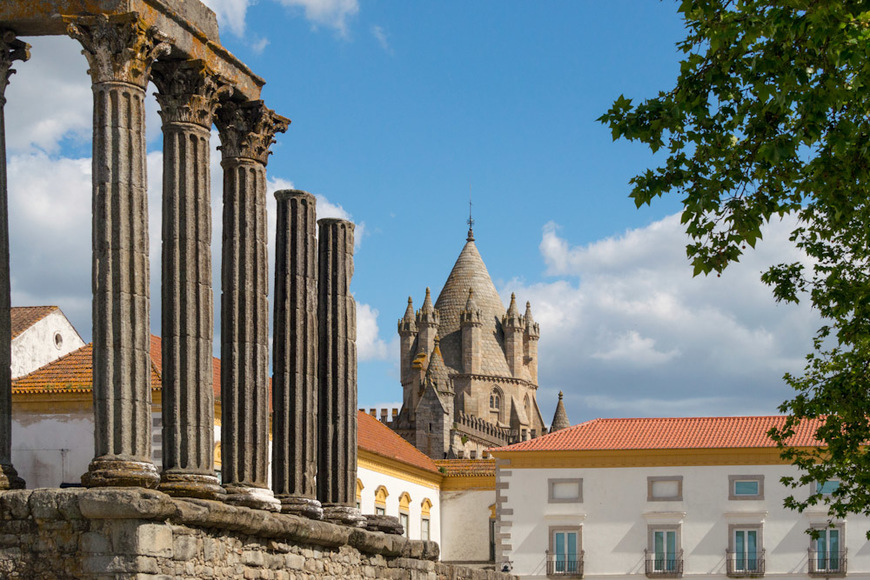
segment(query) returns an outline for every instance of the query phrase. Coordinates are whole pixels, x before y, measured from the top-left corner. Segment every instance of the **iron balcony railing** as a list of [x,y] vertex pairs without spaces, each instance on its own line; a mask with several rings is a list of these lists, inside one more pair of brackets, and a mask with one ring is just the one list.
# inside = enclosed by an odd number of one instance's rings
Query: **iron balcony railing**
[[811,576],[822,576],[826,577],[837,576],[845,576],[847,569],[846,549],[843,549],[833,554],[829,552],[820,552],[809,548],[808,553],[808,571]]
[[546,557],[547,575],[552,576],[570,578],[583,578],[584,570],[584,553],[581,549],[577,554],[566,555],[566,554],[559,555],[546,552]]
[[675,553],[659,554],[652,553],[648,550],[645,550],[645,572],[647,577],[664,578],[670,578],[681,577],[683,573],[683,551],[681,550]]
[[727,576],[734,578],[755,578],[763,576],[765,572],[765,552],[762,550],[754,554],[744,552],[739,554],[726,550],[726,570]]

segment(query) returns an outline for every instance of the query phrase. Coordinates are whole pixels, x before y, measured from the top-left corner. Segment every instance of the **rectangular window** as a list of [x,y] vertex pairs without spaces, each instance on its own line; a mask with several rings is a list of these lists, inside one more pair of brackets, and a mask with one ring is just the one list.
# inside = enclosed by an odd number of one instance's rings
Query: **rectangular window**
[[830,480],[823,482],[816,482],[816,487],[815,492],[824,495],[830,495],[839,488],[840,482],[836,480]]
[[421,519],[421,540],[426,541],[430,541],[430,520],[425,517]]
[[403,532],[405,537],[409,537],[409,515],[405,513],[400,513],[399,517],[401,525],[403,526]]
[[845,572],[845,565],[844,552],[841,552],[842,548],[842,536],[840,528],[824,528],[819,531],[819,537],[812,542],[815,549],[815,554],[811,554],[811,572],[816,573],[836,573]]
[[548,574],[552,576],[578,576],[582,574],[582,560],[580,546],[580,528],[550,528],[550,547],[547,566]]
[[760,563],[759,556],[760,530],[754,528],[748,529],[737,528],[733,530],[733,536],[732,540],[733,550],[733,570],[736,572],[758,572]]
[[753,500],[764,499],[764,475],[734,475],[729,477],[729,500]]
[[682,476],[657,476],[655,477],[648,477],[648,501],[680,501],[683,499],[682,494],[682,488],[683,480]]
[[582,478],[552,478],[548,480],[548,503],[578,503],[582,502]]
[[375,510],[375,515],[385,515],[385,508],[381,507],[376,507]]
[[653,549],[654,555],[653,566],[653,570],[657,572],[669,572],[676,571],[677,567],[677,534],[675,530],[653,530]]

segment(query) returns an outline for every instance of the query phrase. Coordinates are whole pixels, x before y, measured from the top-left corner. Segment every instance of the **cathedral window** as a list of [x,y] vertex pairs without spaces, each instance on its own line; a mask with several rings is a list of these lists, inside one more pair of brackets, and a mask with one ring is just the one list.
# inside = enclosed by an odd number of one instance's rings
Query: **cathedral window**
[[490,396],[490,408],[494,410],[500,410],[500,405],[501,399],[500,394],[497,390],[493,390]]

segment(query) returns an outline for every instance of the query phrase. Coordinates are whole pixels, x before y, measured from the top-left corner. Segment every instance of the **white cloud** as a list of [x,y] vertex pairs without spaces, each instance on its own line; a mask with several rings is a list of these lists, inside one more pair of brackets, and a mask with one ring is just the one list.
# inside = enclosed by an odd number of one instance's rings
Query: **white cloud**
[[359,12],[359,5],[357,0],[278,0],[283,6],[302,9],[307,20],[316,25],[322,25],[336,30],[342,37],[347,36],[348,30],[348,20]]
[[693,277],[685,252],[686,239],[677,214],[641,228],[583,246],[572,246],[553,222],[543,228],[540,251],[548,273],[556,279],[530,285],[514,279],[501,289],[505,298],[513,290],[521,300],[531,300],[534,317],[541,324],[539,404],[545,409],[554,407],[557,390],[564,389],[570,418],[575,422],[598,416],[774,413],[778,404],[792,395],[780,378],[785,371],[799,372],[819,320],[808,305],[776,304],[768,288],[759,281],[760,272],[771,264],[805,259],[786,238],[794,225],[792,218],[765,227],[765,240],[719,277]]
[[71,38],[58,36],[27,38],[32,47],[30,60],[26,62],[16,62],[14,67],[17,72],[12,78],[6,92],[7,104],[5,108],[7,144],[9,152],[21,152],[41,149],[50,153],[58,152],[61,140],[65,137],[80,144],[89,142],[92,130],[92,94],[87,62],[81,52],[81,46]]
[[391,351],[387,343],[379,337],[379,330],[377,319],[379,314],[378,310],[367,304],[361,303],[357,303],[357,341],[358,357],[360,361],[377,360],[388,360],[391,354],[395,349]]
[[607,350],[599,350],[591,354],[591,357],[609,361],[617,361],[623,364],[645,366],[662,364],[671,360],[680,353],[678,349],[673,349],[667,352],[661,352],[655,349],[655,339],[641,337],[637,331],[632,330],[620,334],[608,342],[606,346]]
[[252,41],[250,46],[252,51],[256,54],[262,54],[270,43],[269,39],[265,37],[255,37]]
[[205,4],[215,12],[221,29],[227,28],[235,35],[240,37],[244,35],[246,25],[245,20],[248,7],[253,3],[252,0],[201,0]]
[[12,302],[16,305],[32,305],[55,304],[60,306],[85,336],[90,334],[91,320],[91,159],[63,159],[53,158],[41,152],[12,155],[8,161],[8,178],[10,229]]
[[392,49],[388,41],[387,35],[383,27],[375,25],[371,27],[371,32],[374,37],[377,41],[383,50],[389,54],[393,53]]

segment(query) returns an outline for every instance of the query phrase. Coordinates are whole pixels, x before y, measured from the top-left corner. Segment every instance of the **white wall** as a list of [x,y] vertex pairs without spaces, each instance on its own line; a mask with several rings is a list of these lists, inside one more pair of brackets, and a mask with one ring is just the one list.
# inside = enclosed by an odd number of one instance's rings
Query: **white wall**
[[[813,524],[824,524],[827,520],[823,508],[802,515],[782,508],[783,498],[791,493],[807,495],[809,490],[789,490],[779,482],[781,476],[797,472],[790,466],[734,466],[565,469],[520,469],[507,467],[501,478],[509,483],[504,507],[514,512],[502,519],[507,522],[512,550],[508,557],[513,563],[513,573],[523,578],[546,576],[545,553],[549,543],[549,527],[582,525],[582,548],[585,552],[585,578],[621,579],[644,574],[644,551],[648,543],[648,526],[655,523],[681,526],[681,546],[684,552],[684,576],[726,577],[725,551],[728,547],[729,524],[763,524],[762,541],[765,552],[767,577],[807,578],[807,551],[811,539],[803,532]],[[867,517],[851,516],[844,522],[849,576],[870,577],[870,546],[865,536],[870,524]],[[683,501],[647,502],[647,476],[683,475]],[[572,478],[583,477],[583,503],[548,503],[548,478]],[[757,475],[764,475],[764,500],[729,500],[729,475]]]
[[489,524],[491,516],[490,508],[495,502],[495,490],[475,490],[448,491],[442,492],[442,524],[443,530],[441,548],[442,560],[449,562],[486,562],[490,560],[490,539]]
[[13,416],[12,429],[12,457],[13,465],[25,482],[28,489],[43,487],[59,487],[61,483],[80,483],[80,476],[86,472],[89,463],[94,455],[94,437],[93,414],[89,412],[41,414],[16,412]]
[[[83,346],[84,342],[60,310],[56,310],[27,329],[12,342],[12,357],[11,370],[13,379],[27,374]],[[60,335],[61,345],[57,344],[55,336]]]
[[433,504],[430,510],[430,540],[440,543],[442,526],[441,505],[438,488],[424,485],[391,475],[386,474],[367,468],[360,467],[358,471],[358,477],[364,486],[361,495],[361,502],[360,509],[363,514],[375,514],[375,490],[382,485],[387,489],[389,495],[386,499],[386,515],[399,517],[399,499],[403,492],[407,492],[411,499],[409,506],[409,538],[414,539],[421,539],[421,505],[425,497]]

